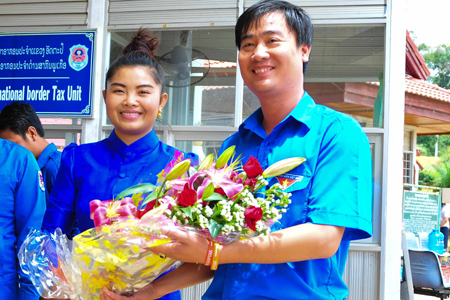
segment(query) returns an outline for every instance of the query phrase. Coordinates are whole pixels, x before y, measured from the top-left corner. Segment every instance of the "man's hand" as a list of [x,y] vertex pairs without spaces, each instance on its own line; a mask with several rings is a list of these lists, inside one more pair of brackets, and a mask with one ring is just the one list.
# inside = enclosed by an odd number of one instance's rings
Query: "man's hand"
[[172,239],[172,242],[170,243],[155,247],[150,247],[149,250],[156,254],[163,254],[178,261],[203,264],[206,256],[208,245],[207,239],[195,233],[175,228],[163,227],[161,230],[162,233]]

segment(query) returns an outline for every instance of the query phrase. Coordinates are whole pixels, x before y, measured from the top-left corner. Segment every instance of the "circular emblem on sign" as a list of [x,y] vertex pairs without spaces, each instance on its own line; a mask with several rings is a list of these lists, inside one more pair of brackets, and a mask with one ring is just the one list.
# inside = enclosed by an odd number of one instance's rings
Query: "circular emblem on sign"
[[79,71],[86,67],[88,63],[88,57],[87,53],[89,49],[86,46],[78,44],[80,45],[75,45],[70,48],[69,63],[70,67],[75,70]]

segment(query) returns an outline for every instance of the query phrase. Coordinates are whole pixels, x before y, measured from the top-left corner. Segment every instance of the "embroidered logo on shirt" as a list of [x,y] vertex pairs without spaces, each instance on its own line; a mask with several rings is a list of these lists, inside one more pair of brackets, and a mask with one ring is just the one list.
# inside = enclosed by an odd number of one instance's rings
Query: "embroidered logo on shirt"
[[44,183],[43,176],[40,170],[38,171],[39,177],[39,185],[42,191],[45,191],[45,187]]
[[292,174],[286,173],[280,176],[276,177],[278,181],[281,185],[283,190],[288,188],[294,184],[295,182],[299,182],[304,178],[302,177],[304,176]]

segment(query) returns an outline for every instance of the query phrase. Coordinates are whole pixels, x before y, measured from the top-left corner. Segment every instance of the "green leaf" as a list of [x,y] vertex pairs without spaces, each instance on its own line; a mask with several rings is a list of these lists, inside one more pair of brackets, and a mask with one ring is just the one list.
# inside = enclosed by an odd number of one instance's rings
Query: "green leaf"
[[155,190],[156,188],[156,186],[152,184],[148,183],[142,183],[144,184],[139,184],[126,189],[119,194],[116,198],[117,199],[121,199],[127,196],[139,193],[149,193]]
[[156,199],[157,197],[158,192],[156,189],[155,191],[148,195],[142,202],[140,206],[141,208],[145,207],[145,205],[151,201]]
[[[217,193],[213,193],[211,196],[205,199],[201,199],[204,201],[214,201],[227,200],[227,198],[226,197],[222,195]],[[205,190],[206,192],[206,189]]]
[[193,220],[192,211],[192,207],[180,207],[180,210],[184,212],[191,220]]
[[214,184],[212,181],[205,189],[203,192],[202,199],[202,200],[206,199],[214,194]]
[[224,225],[217,223],[215,220],[211,219],[209,225],[208,224],[208,229],[211,235],[211,237],[215,237],[219,234],[221,229]]

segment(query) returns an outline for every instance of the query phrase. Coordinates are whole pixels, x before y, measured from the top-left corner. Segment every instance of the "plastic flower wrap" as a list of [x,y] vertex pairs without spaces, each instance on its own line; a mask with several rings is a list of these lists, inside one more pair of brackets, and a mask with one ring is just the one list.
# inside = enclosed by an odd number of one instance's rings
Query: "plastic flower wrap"
[[[266,179],[286,173],[303,163],[306,159],[299,157],[291,158],[280,161],[264,170],[256,158],[251,157],[243,166],[239,158],[234,158],[234,145],[224,151],[215,162],[212,154],[207,156],[198,167],[191,167],[188,159],[177,164],[167,173],[160,177],[161,185],[152,192],[140,205],[144,206],[148,203],[158,208],[158,199],[162,196],[172,200],[165,211],[165,215],[186,230],[194,231],[204,236],[210,240],[224,244],[239,238],[268,234],[272,225],[278,221],[286,210],[290,202],[290,194],[283,191],[283,186],[277,183],[269,187]],[[136,185],[133,189],[140,189]]]
[[78,235],[71,241],[58,229],[52,234],[36,231],[31,232],[22,246],[19,253],[19,261],[23,270],[28,274],[40,294],[45,298],[52,298],[98,300],[100,296],[100,291],[105,286],[114,292],[125,295],[131,295],[141,288],[155,279],[164,272],[181,264],[170,258],[162,258],[148,250],[152,247],[171,242],[168,238],[161,235],[160,230],[161,226],[174,226],[174,223],[163,215],[164,210],[169,206],[161,199],[159,208],[148,213],[137,209],[129,198],[125,198],[120,201],[91,201],[91,211],[98,227],[90,229]]

